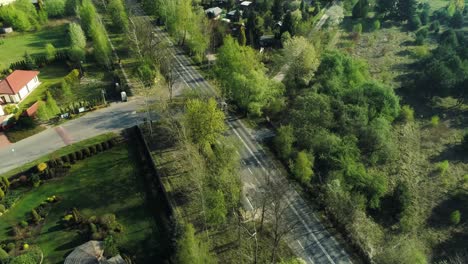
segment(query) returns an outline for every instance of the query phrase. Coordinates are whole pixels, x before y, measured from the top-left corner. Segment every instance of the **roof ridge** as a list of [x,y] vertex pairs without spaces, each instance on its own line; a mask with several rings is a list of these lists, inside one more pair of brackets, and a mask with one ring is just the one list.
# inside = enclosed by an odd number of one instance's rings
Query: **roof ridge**
[[8,77],[12,74],[9,75],[4,79],[7,83],[10,90],[14,95],[16,93],[14,92],[12,87],[9,81],[8,82]]

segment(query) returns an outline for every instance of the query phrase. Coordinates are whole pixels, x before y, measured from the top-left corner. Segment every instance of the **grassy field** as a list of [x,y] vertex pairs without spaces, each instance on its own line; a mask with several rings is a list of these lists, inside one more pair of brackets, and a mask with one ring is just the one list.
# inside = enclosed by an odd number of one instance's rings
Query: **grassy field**
[[0,39],[4,42],[0,47],[0,70],[8,68],[11,63],[22,60],[24,54],[27,52],[32,56],[37,55],[44,54],[44,48],[45,44],[50,43],[54,45],[57,49],[63,48],[68,45],[68,42],[66,34],[67,20],[57,20],[52,22],[51,22],[40,30],[36,32],[29,33],[31,32],[19,33],[15,32]]
[[140,180],[138,161],[135,155],[133,147],[126,144],[122,144],[110,150],[73,165],[69,174],[63,178],[52,180],[29,192],[21,199],[15,207],[2,217],[0,224],[0,237],[8,237],[10,227],[24,219],[30,210],[37,206],[49,196],[57,194],[62,200],[54,206],[47,217],[37,237],[30,239],[32,244],[38,244],[45,254],[45,263],[55,264],[62,263],[67,254],[74,248],[87,240],[75,230],[65,229],[60,221],[68,209],[76,207],[85,216],[98,216],[108,213],[116,214],[117,219],[124,227],[124,238],[118,243],[123,253],[137,256],[137,263],[151,263],[150,256],[157,251],[156,230],[153,219],[146,209],[145,198]]
[[27,163],[1,175],[2,176],[10,177],[23,171],[27,170],[32,167],[40,163],[51,159],[52,158],[56,158],[74,152],[78,150],[110,139],[116,137],[116,134],[112,133],[106,133],[101,135],[88,139],[66,146],[52,153],[39,158],[33,161]]

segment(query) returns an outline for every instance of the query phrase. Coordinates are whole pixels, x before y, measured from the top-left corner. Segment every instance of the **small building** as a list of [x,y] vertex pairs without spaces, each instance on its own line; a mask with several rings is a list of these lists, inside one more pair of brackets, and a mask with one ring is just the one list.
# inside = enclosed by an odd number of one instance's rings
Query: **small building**
[[221,15],[222,11],[222,9],[218,7],[213,7],[205,10],[205,14],[211,19],[219,19]]
[[38,78],[39,71],[34,71],[16,70],[8,76],[3,80],[0,81],[0,104],[4,104],[13,103],[17,104],[23,100],[36,88],[41,84]]
[[5,34],[11,33],[13,32],[13,28],[11,27],[2,27],[4,28],[0,28],[0,33]]
[[231,11],[226,14],[226,18],[227,18],[234,22],[239,22],[242,17],[243,13],[243,11],[241,10],[233,10]]

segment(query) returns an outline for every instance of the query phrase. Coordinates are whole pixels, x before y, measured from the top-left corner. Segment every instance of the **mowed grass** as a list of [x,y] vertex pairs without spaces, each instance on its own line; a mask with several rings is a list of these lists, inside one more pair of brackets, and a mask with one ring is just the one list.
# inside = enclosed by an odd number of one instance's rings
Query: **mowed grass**
[[35,32],[25,32],[21,33],[17,32],[6,35],[6,37],[2,38],[3,43],[0,47],[0,70],[8,68],[11,63],[22,60],[26,51],[32,56],[44,54],[44,48],[47,43],[51,43],[58,49],[66,47],[68,44],[67,34],[66,33],[68,21],[64,20],[46,26]]
[[45,254],[45,263],[63,263],[64,259],[75,247],[89,239],[81,235],[77,231],[64,228],[60,222],[66,211],[72,208],[76,208],[85,216],[100,216],[107,213],[112,213],[116,215],[117,219],[124,227],[124,238],[118,243],[124,253],[129,253],[137,256],[138,263],[150,263],[148,259],[144,258],[156,250],[155,233],[156,228],[153,219],[146,209],[145,198],[139,178],[139,168],[137,159],[134,155],[134,149],[125,143],[112,149],[85,160],[74,165],[67,176],[47,182],[39,187],[27,193],[14,208],[1,217],[0,226],[0,238],[8,237],[11,226],[27,218],[31,209],[37,206],[48,197],[54,195],[60,197],[61,201],[53,206],[45,221],[40,233],[31,243],[39,245]]

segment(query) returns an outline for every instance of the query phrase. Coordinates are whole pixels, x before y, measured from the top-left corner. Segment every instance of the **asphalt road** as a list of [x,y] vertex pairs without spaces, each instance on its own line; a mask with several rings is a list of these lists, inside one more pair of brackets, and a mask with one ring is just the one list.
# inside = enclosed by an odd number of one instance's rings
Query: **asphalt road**
[[129,102],[123,103],[112,103],[109,107],[91,112],[77,119],[68,121],[61,126],[50,128],[40,133],[0,149],[0,173],[4,173],[21,165],[48,154],[67,145],[87,139],[103,133],[112,132],[116,132],[135,125],[143,120],[143,114],[138,113],[137,110],[143,108],[143,99],[134,97]]
[[[285,198],[289,204],[285,212],[288,216],[288,218],[298,220],[298,225],[286,236],[286,241],[295,254],[300,257],[308,263],[352,263],[349,255],[324,226],[307,203],[292,187],[288,185],[285,190]],[[244,186],[244,194],[248,197],[255,197],[255,193],[261,190],[267,174],[272,178],[287,185],[287,176],[282,171],[277,169],[274,159],[263,150],[260,144],[264,136],[272,133],[268,131],[252,131],[247,128],[242,121],[234,117],[230,116],[227,121],[230,128],[229,132],[236,136],[242,143],[242,147],[239,153],[243,161],[242,172],[242,179]],[[188,87],[216,96],[215,89],[202,77],[182,50],[173,45],[174,51],[174,58],[178,63],[178,72],[183,83]],[[169,36],[160,28],[155,25],[154,30],[156,37],[166,39],[170,41]]]

